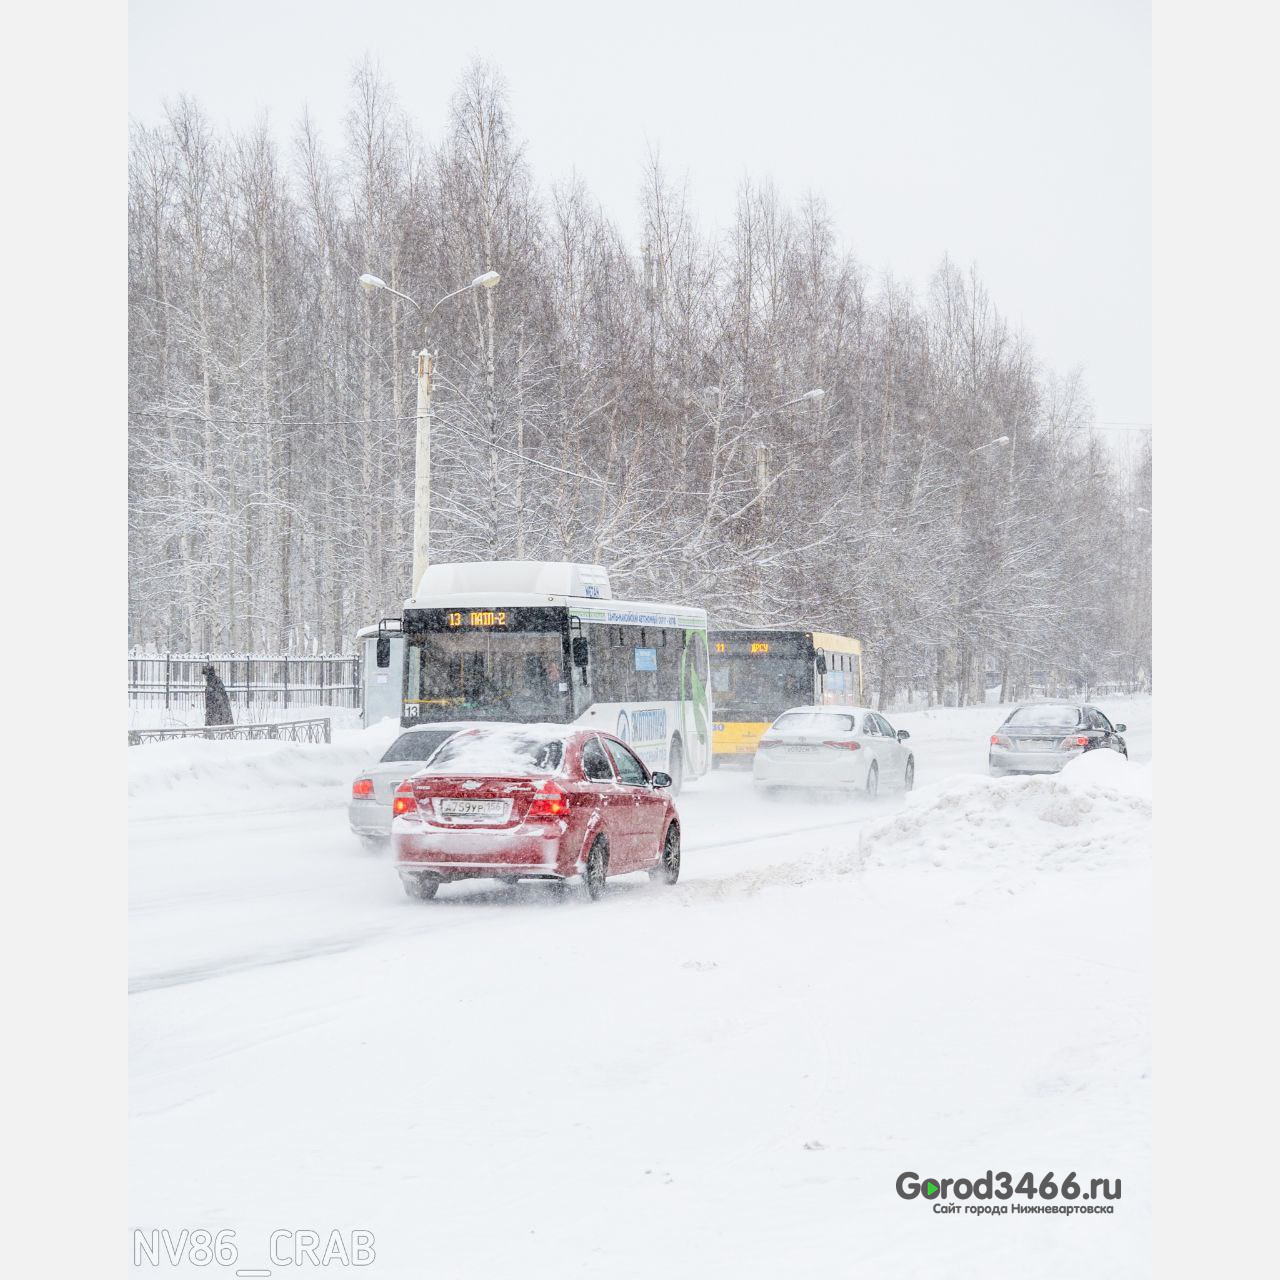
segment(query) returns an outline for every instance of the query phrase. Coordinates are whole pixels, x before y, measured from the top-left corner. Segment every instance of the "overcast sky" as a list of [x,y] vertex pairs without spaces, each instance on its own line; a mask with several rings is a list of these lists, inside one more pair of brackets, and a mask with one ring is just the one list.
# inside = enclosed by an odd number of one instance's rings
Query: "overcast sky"
[[637,240],[640,169],[649,146],[658,148],[674,177],[687,176],[693,204],[707,229],[727,223],[741,178],[770,178],[789,201],[811,190],[827,199],[840,238],[868,268],[924,284],[944,253],[978,268],[1000,310],[1028,331],[1043,362],[1060,370],[1083,365],[1100,423],[1150,423],[1150,6],[1131,0],[933,0],[737,3],[528,0],[448,5],[381,0],[218,0],[132,0],[130,7],[130,112],[138,120],[155,121],[165,100],[186,92],[201,100],[216,125],[243,127],[265,109],[285,138],[305,103],[333,144],[339,144],[352,67],[367,53],[373,56],[427,139],[439,138],[456,78],[476,55],[495,63],[507,78],[514,122],[540,183],[578,171],[609,213]]

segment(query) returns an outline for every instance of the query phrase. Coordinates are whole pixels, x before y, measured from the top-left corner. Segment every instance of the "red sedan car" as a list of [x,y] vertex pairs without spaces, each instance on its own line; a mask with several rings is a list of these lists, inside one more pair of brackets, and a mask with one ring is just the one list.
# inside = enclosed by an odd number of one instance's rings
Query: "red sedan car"
[[600,897],[607,875],[646,870],[654,880],[675,885],[680,869],[680,827],[667,773],[651,772],[627,745],[609,734],[550,725],[500,726],[456,733],[437,750],[425,767],[398,787],[393,800],[392,840],[402,884],[411,898],[432,899],[443,882],[488,876],[511,882],[533,878],[565,883],[580,879],[590,900]]

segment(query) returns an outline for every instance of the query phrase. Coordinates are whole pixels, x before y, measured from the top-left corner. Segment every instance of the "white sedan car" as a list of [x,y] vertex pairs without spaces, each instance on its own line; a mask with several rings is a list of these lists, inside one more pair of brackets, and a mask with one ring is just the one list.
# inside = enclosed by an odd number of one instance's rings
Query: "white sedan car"
[[389,842],[391,833],[393,794],[399,783],[420,770],[443,742],[461,729],[489,726],[478,722],[457,722],[427,724],[408,728],[394,741],[377,763],[366,769],[354,780],[349,805],[349,821],[352,831],[371,848],[380,848]]
[[914,784],[915,766],[913,753],[905,744],[910,735],[906,730],[896,731],[881,714],[866,708],[827,706],[796,707],[781,714],[761,738],[753,762],[754,783],[763,788],[804,787],[863,791],[873,799],[882,787],[910,791]]

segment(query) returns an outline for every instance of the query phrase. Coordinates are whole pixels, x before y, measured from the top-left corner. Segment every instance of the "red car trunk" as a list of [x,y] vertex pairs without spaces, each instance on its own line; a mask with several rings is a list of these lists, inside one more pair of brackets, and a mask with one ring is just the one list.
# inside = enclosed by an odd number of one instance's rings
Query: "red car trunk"
[[475,827],[491,829],[518,825],[527,818],[534,799],[553,783],[548,776],[467,776],[434,775],[412,779],[414,795],[421,819],[427,824],[457,829]]

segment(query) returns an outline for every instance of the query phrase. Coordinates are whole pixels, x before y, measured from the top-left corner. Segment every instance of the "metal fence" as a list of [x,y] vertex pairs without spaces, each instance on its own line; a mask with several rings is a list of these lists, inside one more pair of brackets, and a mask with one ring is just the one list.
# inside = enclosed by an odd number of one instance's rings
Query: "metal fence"
[[1094,684],[1055,682],[1032,684],[1018,691],[1020,700],[1030,700],[1036,698],[1055,698],[1078,699],[1086,702],[1108,697],[1130,696],[1151,692],[1151,680],[1106,681]]
[[328,717],[303,720],[255,724],[212,726],[199,728],[128,729],[128,742],[130,746],[172,738],[199,737],[209,739],[255,740],[269,739],[308,743],[328,744],[331,740],[331,723]]
[[192,713],[203,712],[205,691],[204,666],[212,665],[225,686],[236,719],[252,720],[295,707],[345,707],[357,709],[361,706],[360,661],[357,655],[316,657],[145,654],[131,653],[128,657],[128,696],[130,708],[145,708]]

